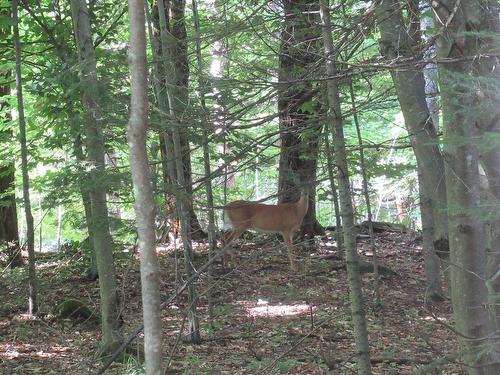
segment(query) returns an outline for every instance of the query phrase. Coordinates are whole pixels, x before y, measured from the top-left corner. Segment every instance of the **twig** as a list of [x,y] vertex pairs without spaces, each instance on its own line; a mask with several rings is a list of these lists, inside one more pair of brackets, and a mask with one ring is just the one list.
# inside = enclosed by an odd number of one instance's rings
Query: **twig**
[[[233,243],[229,243],[225,246],[219,251],[207,262],[194,273],[185,281],[181,287],[177,289],[175,293],[165,302],[161,304],[161,309],[165,308],[177,298],[184,290],[201,276],[203,272],[207,270],[209,266],[222,257],[227,250]],[[98,375],[102,375],[106,370],[116,359],[128,346],[136,337],[139,333],[143,331],[144,323],[142,322],[132,333],[116,351],[111,355],[107,361],[95,374]]]
[[174,355],[177,347],[179,343],[184,329],[187,316],[188,315],[184,314],[181,326],[175,342],[173,347],[171,351],[168,359],[167,364],[164,370],[164,375],[166,374],[170,365]]
[[320,323],[313,329],[308,332],[308,333],[295,343],[292,347],[281,354],[273,360],[273,362],[263,369],[263,374],[269,374],[277,362],[286,355],[294,350],[305,340],[309,337],[316,331],[324,325],[329,322],[337,318],[341,315],[340,314],[338,315],[332,316],[324,320]]

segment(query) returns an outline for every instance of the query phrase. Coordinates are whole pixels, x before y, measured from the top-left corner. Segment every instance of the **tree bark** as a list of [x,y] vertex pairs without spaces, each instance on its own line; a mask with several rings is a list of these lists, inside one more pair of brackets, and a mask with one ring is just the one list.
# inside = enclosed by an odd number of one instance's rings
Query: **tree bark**
[[[84,152],[81,139],[82,125],[79,121],[77,114],[73,106],[73,100],[69,100],[67,108],[68,114],[68,121],[74,133],[73,152],[79,164],[79,171],[82,176],[79,182],[82,199],[82,203],[84,207],[85,219],[88,230],[89,242],[89,250],[91,257],[91,263],[87,271],[87,275],[89,279],[93,280],[97,279],[98,275],[95,257],[95,251],[93,247],[93,240],[91,228],[91,210],[90,195],[86,186],[90,185],[84,166],[86,158]],[[62,33],[58,35],[53,28],[52,30],[48,25],[44,24],[41,18],[37,17],[37,12],[32,9],[25,1],[23,5],[40,28],[45,32],[47,39],[53,47],[56,54],[59,59],[61,64],[67,67],[71,67],[77,63],[77,58],[76,51],[71,50],[65,38],[66,34]],[[69,79],[61,81],[61,87],[65,97],[73,98],[74,87],[78,82],[78,76],[74,71],[68,68],[70,71]]]
[[136,221],[138,233],[138,244],[140,255],[140,262],[143,314],[144,330],[144,344],[146,364],[146,375],[157,375],[162,374],[162,331],[160,301],[159,268],[155,244],[155,229],[154,222],[155,208],[146,145],[148,113],[147,76],[148,72],[146,54],[145,18],[144,11],[145,2],[141,0],[129,0],[130,47],[129,52],[129,62],[131,81],[131,110],[127,136],[130,156],[129,156],[134,189]]
[[[500,151],[498,141],[500,130],[500,110],[498,106],[500,95],[500,66],[497,55],[500,50],[500,44],[497,37],[500,33],[500,22],[499,17],[500,5],[494,0],[483,3],[482,14],[481,31],[485,33],[481,41],[480,53],[482,57],[476,61],[474,68],[478,77],[479,86],[476,96],[476,103],[478,116],[477,125],[483,141],[479,143],[480,163],[485,172],[487,181],[486,192],[483,192],[481,199],[488,208],[486,227],[488,240],[487,245],[487,252],[488,260],[486,285],[488,289],[492,316],[496,324],[496,330],[500,329],[500,216],[498,212],[498,203],[500,199]],[[496,347],[500,348],[500,337],[493,342]]]
[[374,282],[373,286],[375,298],[375,303],[377,306],[381,306],[381,300],[379,282],[379,277],[378,256],[374,236],[371,204],[369,190],[369,181],[366,168],[363,145],[363,140],[359,124],[354,91],[352,82],[351,80],[349,87],[351,103],[351,107],[353,112],[353,117],[357,135],[359,148],[359,161],[361,169],[362,179],[363,195],[365,200],[367,216],[368,229],[370,241],[370,248],[372,252],[372,258]]
[[190,228],[192,239],[198,240],[206,238],[206,234],[202,229],[200,225],[193,206],[192,185],[191,156],[191,152],[189,142],[190,135],[189,122],[189,94],[188,90],[189,78],[189,67],[186,26],[185,23],[185,0],[164,0],[165,17],[169,34],[168,53],[171,57],[172,61],[170,67],[173,71],[173,78],[170,83],[175,90],[176,94],[172,104],[175,106],[174,112],[176,113],[175,122],[175,126],[179,128],[179,133],[181,150],[182,166],[184,177],[186,192],[188,194],[186,204],[188,205],[190,220]]
[[[432,299],[438,299],[442,293],[441,280],[439,270],[439,263],[437,255],[444,259],[443,267],[448,267],[448,234],[446,210],[446,187],[443,180],[444,170],[444,163],[439,147],[437,133],[426,100],[424,75],[420,68],[403,67],[390,70],[391,74],[414,152],[416,157],[419,187],[420,204],[427,282],[427,295]],[[379,43],[381,54],[392,61],[396,61],[400,58],[409,58],[413,57],[420,43],[418,16],[415,9],[409,11],[414,20],[409,29],[412,35],[409,35],[404,22],[401,6],[399,0],[380,0],[376,7],[376,15],[381,37]]]
[[99,279],[101,303],[102,329],[102,353],[105,354],[113,351],[120,346],[123,339],[120,330],[121,322],[112,249],[112,241],[109,229],[108,214],[106,198],[106,189],[103,185],[105,174],[105,158],[102,117],[99,106],[99,95],[95,52],[91,36],[89,13],[85,0],[71,0],[71,6],[74,30],[78,51],[81,87],[82,93],[82,103],[85,110],[86,120],[85,127],[87,152],[92,169],[89,176],[90,184],[90,193],[92,220],[90,229],[93,233]]
[[453,310],[457,328],[461,333],[461,342],[465,352],[464,359],[469,366],[467,370],[470,375],[491,375],[500,373],[500,365],[497,360],[499,346],[489,338],[497,334],[495,325],[488,311],[488,292],[485,284],[487,259],[486,250],[486,236],[483,216],[477,211],[480,206],[480,187],[478,138],[479,132],[476,123],[480,117],[476,102],[477,83],[478,77],[474,75],[474,61],[478,55],[479,37],[478,33],[484,21],[480,10],[488,3],[482,0],[463,2],[453,0],[443,1],[433,3],[437,24],[443,29],[437,40],[438,63],[443,115],[445,168],[447,189]]
[[337,185],[335,181],[334,172],[334,164],[333,157],[334,151],[330,145],[329,134],[332,134],[330,127],[325,128],[325,140],[327,163],[327,170],[330,182],[332,197],[334,208],[336,229],[335,234],[336,232],[337,250],[338,254],[341,258],[345,257],[343,242],[342,226],[338,193]]
[[209,249],[209,261],[211,262],[208,271],[208,290],[207,294],[208,304],[208,314],[210,319],[214,317],[213,306],[213,270],[212,259],[217,249],[216,232],[213,195],[211,175],[209,142],[211,133],[208,118],[208,111],[206,107],[203,74],[204,63],[203,62],[201,46],[201,39],[199,21],[197,4],[197,0],[192,0],[192,8],[195,32],[196,56],[197,60],[199,80],[199,87],[200,103],[202,111],[203,141],[203,152],[206,196],[207,198],[208,233]]
[[31,207],[30,194],[29,187],[30,183],[29,178],[28,157],[28,153],[26,135],[26,125],[24,111],[23,93],[21,67],[21,48],[19,35],[18,4],[18,0],[12,0],[12,7],[15,51],[15,61],[17,101],[18,108],[19,133],[21,149],[22,169],[23,191],[23,200],[25,211],[27,230],[28,266],[28,293],[29,297],[28,304],[28,314],[32,315],[37,312],[38,308],[37,303],[37,280],[35,268],[35,243],[34,222]]
[[327,95],[329,107],[329,112],[334,142],[336,164],[338,171],[339,194],[343,227],[344,238],[351,305],[351,310],[357,354],[358,374],[365,375],[371,374],[370,351],[368,339],[368,335],[363,302],[359,264],[354,228],[354,217],[350,189],[349,176],[342,118],[340,97],[338,89],[338,81],[334,78],[337,74],[336,65],[336,58],[332,36],[331,20],[329,10],[328,0],[320,0],[320,12],[323,29],[323,37],[326,66],[326,73],[330,77],[327,81]]
[[[12,268],[20,266],[24,263],[21,256],[19,240],[19,233],[17,217],[17,210],[15,196],[15,166],[13,161],[4,154],[4,159],[0,164],[0,246],[4,245],[7,252],[9,265]],[[4,116],[0,120],[5,125],[12,124],[12,120],[10,112],[9,103],[7,98],[10,94],[10,85],[7,81],[11,78],[11,71],[0,69],[0,116]],[[5,40],[11,37],[10,27],[4,27],[0,25],[0,39]],[[2,141],[13,138],[12,130],[0,131],[0,137]],[[10,11],[6,10],[4,11],[0,10],[0,15],[5,16],[10,16]],[[7,53],[6,49],[2,50]]]
[[[194,274],[192,250],[192,231],[190,210],[191,204],[191,195],[188,190],[188,181],[185,180],[185,173],[182,155],[184,150],[177,121],[182,113],[176,112],[181,108],[178,100],[183,97],[183,92],[185,88],[181,85],[176,84],[181,79],[177,76],[179,72],[175,67],[176,62],[171,54],[175,49],[176,43],[167,29],[166,11],[163,2],[159,0],[158,4],[160,27],[161,44],[163,56],[163,60],[166,70],[170,74],[166,74],[166,85],[170,115],[172,119],[170,132],[171,132],[174,148],[174,158],[176,170],[176,185],[174,189],[176,197],[176,212],[181,224],[181,233],[184,249],[184,254],[186,273],[188,278]],[[192,343],[197,344],[201,342],[199,323],[199,319],[197,313],[197,297],[194,285],[190,284],[188,287],[188,300],[187,315],[189,335]]]
[[[155,97],[159,110],[159,138],[163,184],[164,207],[165,215],[168,221],[168,237],[171,242],[175,241],[180,235],[180,225],[178,217],[176,215],[176,203],[173,188],[176,173],[174,159],[173,144],[167,118],[170,111],[168,101],[165,78],[166,72],[166,66],[162,63],[163,49],[166,48],[166,41],[161,40],[158,2],[153,6],[152,17],[147,12],[148,22],[148,31],[150,35],[151,49],[153,58],[152,81]],[[166,235],[161,237],[166,239]]]
[[0,166],[0,245],[5,245],[8,257],[8,263],[11,268],[19,267],[23,264],[20,248],[16,205],[14,180],[15,174],[15,167],[13,163],[10,163],[5,165]]
[[[92,211],[90,193],[88,187],[90,183],[89,179],[82,167],[81,171],[82,175],[82,179],[79,184],[81,197],[83,206],[84,206],[85,218],[88,234],[88,239],[90,255],[90,264],[86,272],[87,276],[89,280],[96,280],[98,277],[96,254],[94,246],[94,239],[92,227]],[[77,135],[73,145],[73,151],[78,162],[83,164],[85,161],[85,156],[83,152],[82,144],[80,135]],[[73,126],[77,127],[72,119],[75,117],[71,115],[70,120]]]
[[318,234],[323,234],[324,230],[317,220],[315,212],[315,185],[321,125],[318,116],[320,106],[315,96],[315,89],[312,83],[311,66],[317,59],[317,54],[319,50],[318,42],[320,33],[317,27],[318,19],[318,3],[307,0],[292,1],[288,0],[283,0],[285,19],[284,26],[281,34],[278,108],[281,134],[281,146],[278,187],[279,203],[294,202],[298,200],[300,193],[295,181],[300,180],[301,184],[309,186],[309,207],[300,229],[301,236],[311,237]]

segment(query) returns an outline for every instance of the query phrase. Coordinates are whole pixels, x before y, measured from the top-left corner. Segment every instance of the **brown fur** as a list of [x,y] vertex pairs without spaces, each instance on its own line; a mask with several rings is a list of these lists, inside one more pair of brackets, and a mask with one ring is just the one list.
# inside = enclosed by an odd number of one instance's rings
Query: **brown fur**
[[[233,229],[224,236],[224,244],[227,244],[237,239],[246,230],[251,229],[262,232],[280,233],[282,236],[287,247],[291,268],[296,270],[293,254],[293,245],[292,247],[293,233],[299,228],[308,209],[308,197],[307,193],[302,193],[300,199],[294,203],[284,203],[276,205],[270,205],[247,201],[238,200],[230,203],[224,208],[224,216]],[[234,263],[234,252],[231,252],[231,257]]]

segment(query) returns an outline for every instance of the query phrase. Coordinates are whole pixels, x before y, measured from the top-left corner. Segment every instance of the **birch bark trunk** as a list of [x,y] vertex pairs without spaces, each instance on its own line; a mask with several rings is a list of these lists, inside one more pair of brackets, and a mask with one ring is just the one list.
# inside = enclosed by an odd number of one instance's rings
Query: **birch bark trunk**
[[140,264],[144,334],[144,345],[146,365],[146,375],[162,375],[162,333],[159,278],[159,267],[156,253],[154,220],[155,208],[146,144],[148,121],[148,81],[147,77],[148,73],[146,54],[146,40],[144,7],[146,3],[142,0],[129,0],[128,4],[130,32],[129,63],[131,82],[131,111],[127,134],[129,150],[129,156],[135,199],[136,224],[138,232],[138,244],[140,256]]

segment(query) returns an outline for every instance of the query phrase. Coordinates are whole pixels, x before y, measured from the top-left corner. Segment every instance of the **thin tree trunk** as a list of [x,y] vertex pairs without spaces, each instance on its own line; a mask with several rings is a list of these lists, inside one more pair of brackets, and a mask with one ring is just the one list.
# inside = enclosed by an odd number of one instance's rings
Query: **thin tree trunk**
[[351,104],[353,113],[353,117],[357,135],[359,147],[360,164],[362,175],[363,196],[364,196],[366,205],[368,226],[370,242],[370,248],[372,252],[373,260],[374,287],[375,303],[377,306],[381,306],[381,301],[379,281],[378,256],[374,236],[371,205],[368,185],[369,185],[368,177],[366,171],[366,166],[363,147],[363,141],[359,124],[355,100],[355,96],[352,81],[349,84]]
[[214,208],[214,203],[211,176],[209,142],[211,133],[209,128],[208,113],[205,101],[205,93],[203,75],[203,71],[204,67],[201,50],[201,41],[197,2],[196,0],[192,0],[192,8],[195,32],[196,55],[198,66],[200,103],[203,115],[202,119],[203,135],[203,151],[206,195],[208,208],[208,229],[209,251],[209,261],[211,262],[208,271],[208,289],[207,293],[208,305],[208,314],[211,320],[214,316],[213,309],[212,287],[213,285],[213,270],[212,259],[215,253],[217,247],[216,238],[216,232]]
[[344,238],[351,305],[351,309],[357,353],[358,374],[365,375],[371,374],[370,351],[363,302],[359,264],[354,227],[354,220],[351,196],[345,143],[342,119],[340,98],[335,77],[337,73],[335,64],[336,59],[333,42],[328,0],[320,0],[320,11],[323,33],[324,50],[326,61],[326,73],[331,78],[327,80],[327,93],[335,150],[335,156],[338,173],[341,212],[343,225]]
[[[98,275],[94,249],[92,244],[94,243],[91,229],[91,208],[90,195],[87,186],[90,186],[84,166],[86,159],[83,150],[81,138],[82,126],[77,119],[77,115],[72,105],[68,105],[68,121],[73,131],[77,134],[73,143],[73,152],[79,166],[79,172],[82,176],[79,182],[82,201],[84,208],[86,224],[88,231],[88,250],[91,255],[91,264],[86,272],[89,279],[93,280],[97,279]],[[51,44],[62,65],[72,67],[77,61],[76,51],[70,50],[68,42],[63,37],[67,35],[62,33],[59,38],[54,30],[45,26],[40,18],[37,18],[37,14],[25,1],[24,7],[35,21],[46,34],[47,39]],[[69,69],[70,71],[69,79],[61,82],[61,87],[66,97],[73,97],[74,88],[78,81],[78,77],[74,70]]]
[[165,2],[168,4],[167,14],[165,15],[169,38],[168,48],[168,52],[172,60],[170,68],[173,74],[170,81],[171,87],[175,92],[172,104],[174,107],[176,126],[179,130],[182,164],[182,170],[184,174],[185,188],[187,196],[185,201],[186,207],[189,211],[190,221],[190,230],[192,239],[198,240],[207,238],[201,227],[193,207],[191,155],[189,140],[192,131],[189,127],[190,123],[188,114],[190,98],[188,89],[189,77],[189,67],[187,41],[187,35],[185,21],[185,0],[170,0]]
[[38,227],[39,247],[39,252],[42,252],[43,238],[43,215],[42,200],[42,196],[40,193],[38,201]]
[[29,184],[28,153],[26,135],[26,125],[24,111],[24,107],[22,86],[21,63],[21,48],[19,36],[18,4],[18,0],[12,0],[12,6],[14,38],[16,62],[16,84],[18,111],[19,131],[21,149],[22,169],[23,191],[23,200],[25,211],[27,230],[28,266],[28,293],[29,297],[28,306],[28,314],[32,315],[37,312],[38,307],[37,302],[37,280],[35,268],[35,243],[34,222],[31,207]]
[[331,147],[330,142],[328,134],[332,133],[328,131],[331,129],[327,127],[324,134],[325,140],[326,151],[327,159],[327,169],[330,182],[331,189],[335,215],[336,225],[336,232],[337,250],[340,257],[343,258],[345,257],[343,242],[343,233],[340,210],[338,195],[338,191],[335,180],[333,168],[334,164],[332,156],[334,154],[334,150]]
[[[171,131],[174,148],[174,156],[176,171],[177,185],[175,189],[176,195],[176,211],[181,223],[181,233],[184,249],[184,253],[186,273],[188,278],[194,273],[193,263],[191,234],[189,193],[187,188],[184,171],[182,153],[184,149],[182,145],[177,122],[171,125]],[[160,36],[164,63],[170,75],[166,74],[168,103],[171,117],[175,122],[177,118],[176,110],[177,108],[178,93],[177,86],[172,84],[172,82],[177,82],[176,72],[170,51],[173,51],[171,36],[167,30],[166,14],[163,2],[159,0],[158,5],[160,25]],[[188,287],[188,329],[191,342],[196,344],[201,342],[199,326],[199,319],[197,315],[197,298],[194,285],[190,284]]]
[[151,375],[162,374],[162,331],[160,301],[159,270],[155,244],[155,229],[154,222],[155,208],[146,145],[148,113],[146,40],[145,29],[144,0],[129,0],[130,47],[129,52],[129,62],[131,81],[131,111],[127,134],[130,157],[129,155],[135,199],[134,209],[135,208],[139,245],[144,332],[144,345],[146,365],[146,374]]
[[58,205],[57,210],[57,229],[56,234],[57,250],[59,251],[61,247],[61,240],[62,228],[63,224],[64,210],[62,205]]
[[[90,255],[90,264],[86,272],[87,276],[89,280],[96,280],[98,276],[98,273],[96,256],[92,226],[92,214],[91,201],[89,189],[90,182],[86,175],[86,173],[80,182],[79,187],[85,214],[86,225],[88,234],[88,240]],[[81,136],[77,135],[73,145],[73,150],[77,161],[81,164],[85,163],[85,158],[82,147]],[[75,119],[75,116],[70,115],[70,121]],[[79,171],[84,174],[84,170]],[[74,124],[74,121],[71,122]]]
[[[169,113],[168,97],[165,88],[164,77],[166,73],[166,69],[161,62],[161,56],[166,45],[162,47],[163,44],[159,30],[159,13],[158,6],[154,6],[154,17],[149,14],[149,7],[146,8],[146,14],[148,25],[148,31],[150,40],[153,59],[152,74],[152,84],[157,104],[159,109],[160,129],[160,133],[159,137],[162,171],[164,187],[164,195],[166,216],[169,221],[169,230],[168,237],[174,245],[180,231],[179,219],[176,214],[176,204],[173,189],[175,177],[175,166],[173,152],[173,144],[170,129],[168,129],[168,124],[167,117]],[[153,23],[155,23],[155,29],[156,33],[153,32]]]
[[123,339],[120,330],[121,322],[112,249],[112,241],[109,229],[108,214],[106,198],[106,189],[102,186],[105,175],[104,141],[102,127],[102,121],[103,117],[100,113],[99,98],[95,52],[91,36],[89,14],[85,0],[71,0],[71,8],[76,42],[78,50],[81,86],[82,92],[82,101],[86,116],[85,126],[87,149],[89,160],[93,167],[89,175],[92,221],[90,229],[93,233],[99,279],[101,303],[102,329],[102,353],[105,354],[113,351],[120,346]]

